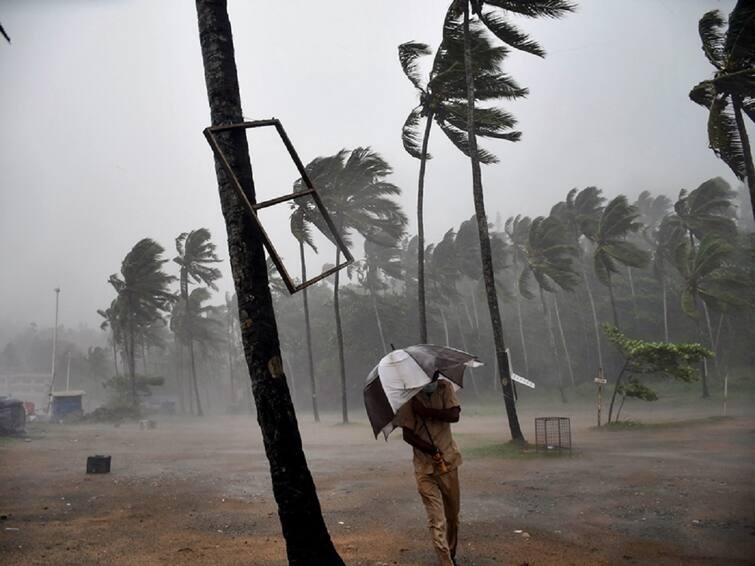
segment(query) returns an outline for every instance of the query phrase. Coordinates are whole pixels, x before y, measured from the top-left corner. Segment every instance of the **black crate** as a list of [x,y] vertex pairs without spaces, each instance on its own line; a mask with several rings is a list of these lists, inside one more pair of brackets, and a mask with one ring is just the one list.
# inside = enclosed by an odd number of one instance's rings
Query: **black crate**
[[535,419],[536,450],[540,450],[549,452],[556,451],[571,451],[572,447],[570,427],[570,419],[565,417],[540,417]]
[[86,473],[91,474],[109,473],[111,465],[111,456],[94,455],[87,458]]

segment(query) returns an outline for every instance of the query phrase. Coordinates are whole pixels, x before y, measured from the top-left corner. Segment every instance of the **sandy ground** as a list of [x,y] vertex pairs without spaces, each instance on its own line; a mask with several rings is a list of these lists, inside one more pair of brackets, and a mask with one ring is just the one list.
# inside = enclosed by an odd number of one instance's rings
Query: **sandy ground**
[[[466,458],[460,472],[462,484],[462,521],[459,560],[462,565],[515,564],[755,564],[755,416],[747,414],[724,420],[703,418],[674,426],[616,432],[590,430],[587,409],[563,405],[559,412],[571,417],[575,448],[571,456],[502,457],[495,449],[505,438],[502,418],[493,411],[467,410],[454,430]],[[33,425],[28,439],[0,439],[0,564],[285,564],[285,554],[257,424],[250,416],[203,418],[158,417],[158,429],[141,431],[135,422],[120,425]],[[388,443],[373,440],[365,422],[338,426],[334,417],[319,425],[302,423],[304,443],[325,516],[336,546],[348,564],[435,564],[423,512],[414,484],[409,449],[396,434]],[[113,455],[112,474],[85,475],[86,456],[101,453]],[[521,417],[529,440],[534,440],[534,413],[525,409]],[[643,420],[658,419],[658,414],[643,414]]]

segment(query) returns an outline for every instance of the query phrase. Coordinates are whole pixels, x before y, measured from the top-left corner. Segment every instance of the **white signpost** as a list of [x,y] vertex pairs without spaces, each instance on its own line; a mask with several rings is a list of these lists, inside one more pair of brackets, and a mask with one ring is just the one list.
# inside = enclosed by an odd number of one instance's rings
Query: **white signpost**
[[509,367],[509,372],[512,380],[535,390],[535,383],[519,375],[514,372],[511,366],[510,350],[507,347],[506,351],[507,359]]
[[599,428],[601,425],[602,399],[603,385],[607,384],[607,379],[604,379],[603,368],[598,368],[598,375],[594,378],[594,382],[598,385],[597,396],[597,424]]

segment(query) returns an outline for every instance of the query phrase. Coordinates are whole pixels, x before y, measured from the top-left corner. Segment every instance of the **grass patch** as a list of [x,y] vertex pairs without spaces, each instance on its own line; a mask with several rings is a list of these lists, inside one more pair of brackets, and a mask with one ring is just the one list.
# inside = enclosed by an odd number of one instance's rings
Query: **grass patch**
[[601,427],[592,427],[592,430],[607,431],[646,430],[660,430],[674,428],[678,428],[732,421],[736,418],[729,416],[711,416],[706,418],[650,423],[644,423],[639,421],[625,420],[610,423]]

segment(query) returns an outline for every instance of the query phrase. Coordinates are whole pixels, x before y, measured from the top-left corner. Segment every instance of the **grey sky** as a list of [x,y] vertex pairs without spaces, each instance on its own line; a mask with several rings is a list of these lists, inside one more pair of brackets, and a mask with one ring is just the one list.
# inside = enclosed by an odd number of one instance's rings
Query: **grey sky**
[[[193,1],[162,0],[62,1],[1,0],[0,19],[14,44],[0,44],[2,127],[0,131],[0,323],[52,325],[53,287],[62,286],[61,324],[98,323],[95,310],[108,305],[113,293],[105,281],[137,239],[152,236],[174,256],[174,239],[180,232],[206,225],[212,232],[224,259],[227,252],[210,151],[201,133],[209,119]],[[484,142],[502,161],[483,170],[489,217],[544,213],[571,188],[597,184],[609,197],[622,192],[634,196],[644,189],[672,196],[718,174],[733,183],[735,179],[707,147],[705,112],[687,99],[689,88],[712,72],[699,47],[696,22],[705,11],[717,8],[728,14],[735,1],[695,0],[583,0],[577,13],[561,21],[520,22],[549,51],[546,60],[513,53],[504,68],[532,92],[528,99],[506,106],[519,118],[524,140],[517,144]],[[399,129],[417,98],[397,63],[397,44],[411,39],[437,45],[446,2],[427,0],[346,0],[275,2],[229,1],[245,117],[280,117],[304,161],[348,147],[371,145],[396,169],[392,181],[404,189],[403,202],[413,225],[418,163],[402,151]],[[430,240],[472,215],[470,164],[435,130],[430,141],[434,158],[428,165],[426,219]],[[252,158],[261,199],[288,192],[295,176],[292,166],[261,148]],[[285,212],[280,212],[276,232],[286,235]],[[233,288],[227,263],[221,291]],[[297,257],[289,241],[282,246],[287,260]]]

